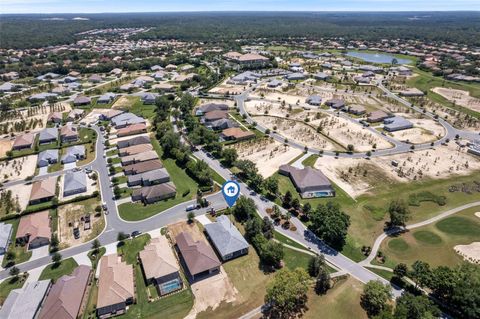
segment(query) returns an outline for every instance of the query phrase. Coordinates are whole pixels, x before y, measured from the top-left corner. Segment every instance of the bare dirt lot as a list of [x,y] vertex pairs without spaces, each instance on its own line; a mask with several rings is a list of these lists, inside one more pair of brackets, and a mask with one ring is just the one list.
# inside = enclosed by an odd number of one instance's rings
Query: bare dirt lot
[[19,158],[0,162],[0,178],[3,183],[7,181],[19,180],[24,179],[29,176],[33,176],[36,168],[37,155],[31,155],[29,156],[21,157]]
[[400,141],[409,142],[415,144],[421,144],[430,142],[434,141],[438,139],[438,137],[432,134],[431,131],[426,130],[420,127],[416,127],[408,129],[389,133],[395,138]]
[[131,107],[135,102],[135,101],[140,99],[139,97],[133,96],[120,96],[122,97],[118,98],[112,106],[112,109],[125,109]]
[[257,167],[261,175],[266,178],[274,174],[282,164],[286,164],[301,154],[302,151],[282,144],[271,139],[264,139],[260,140],[253,140],[235,144],[234,148],[236,149],[241,159],[247,159],[257,164]]
[[202,240],[206,240],[204,236],[200,230],[194,222],[190,224],[185,221],[182,221],[177,223],[169,225],[167,228],[168,234],[171,240],[173,245],[176,243],[175,239],[177,235],[183,232],[188,232],[191,236],[194,241]]
[[232,94],[239,94],[243,92],[247,87],[247,85],[239,85],[227,84],[228,79],[224,81],[219,85],[213,88],[208,92],[210,93],[225,94],[227,93]]
[[5,157],[7,152],[11,150],[14,141],[15,140],[7,138],[9,139],[0,139],[0,157]]
[[468,91],[454,89],[439,87],[435,87],[430,90],[442,96],[448,100],[454,102],[458,105],[468,108],[477,112],[480,112],[480,99],[473,97],[471,97]]
[[32,185],[33,184],[21,184],[17,185],[11,186],[5,189],[7,190],[11,190],[13,195],[17,198],[18,198],[18,202],[22,211],[28,206]]
[[[105,222],[102,214],[96,217],[95,207],[101,203],[95,199],[90,199],[85,201],[59,206],[58,211],[58,235],[62,247],[70,247],[79,245],[94,238],[100,234],[105,226]],[[90,229],[85,229],[84,217],[89,213],[91,222]],[[74,238],[73,231],[74,226],[78,226],[80,233],[80,237],[77,239]]]

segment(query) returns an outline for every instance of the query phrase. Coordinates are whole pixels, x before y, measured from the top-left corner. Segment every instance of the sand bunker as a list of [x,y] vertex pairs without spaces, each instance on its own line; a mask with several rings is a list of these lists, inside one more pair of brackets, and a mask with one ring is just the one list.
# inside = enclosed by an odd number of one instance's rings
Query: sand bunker
[[454,247],[455,252],[462,256],[466,261],[477,264],[480,264],[480,242],[474,242],[468,245],[458,245]]
[[476,212],[475,215],[476,216],[480,218],[480,212]]
[[480,112],[480,99],[476,98],[470,96],[470,92],[462,90],[452,89],[448,88],[436,87],[430,90],[442,96],[448,100],[454,102],[458,105],[468,108],[475,111]]

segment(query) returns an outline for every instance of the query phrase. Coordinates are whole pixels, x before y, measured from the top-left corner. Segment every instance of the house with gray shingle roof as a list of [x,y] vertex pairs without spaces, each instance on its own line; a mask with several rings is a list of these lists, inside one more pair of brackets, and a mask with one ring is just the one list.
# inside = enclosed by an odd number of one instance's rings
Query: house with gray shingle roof
[[125,127],[128,125],[134,124],[145,123],[145,119],[134,114],[129,112],[126,112],[113,117],[111,120],[113,126],[117,129]]
[[320,106],[322,102],[322,98],[320,96],[316,95],[309,95],[311,96],[307,97],[306,102],[307,104],[316,106]]
[[35,281],[27,283],[21,288],[12,290],[5,301],[0,311],[0,318],[35,318],[39,311],[47,293],[51,285],[51,280],[42,280],[40,281]]
[[64,196],[68,196],[77,194],[82,193],[87,191],[87,180],[86,173],[83,171],[78,171],[76,172],[69,172],[64,175],[64,179],[63,194]]
[[44,167],[49,165],[50,164],[58,163],[59,153],[58,149],[49,149],[51,150],[46,150],[39,153],[38,155],[37,162],[37,166],[40,167]]
[[244,255],[248,253],[249,245],[248,243],[238,230],[231,222],[228,216],[222,215],[217,218],[216,222],[204,225],[205,230],[217,251],[223,261],[225,261]]
[[76,145],[67,148],[65,154],[62,156],[61,161],[63,164],[76,162],[77,160],[81,160],[85,158],[85,154],[86,154],[84,145]]
[[57,128],[46,128],[39,132],[39,143],[41,144],[45,144],[57,141],[58,139],[59,133]]
[[310,167],[306,167],[302,169],[296,168],[290,165],[283,165],[279,167],[279,173],[286,176],[290,177],[290,178],[296,189],[302,198],[306,198],[327,197],[335,196],[335,191],[333,188],[331,183],[325,175],[319,170]]
[[165,183],[170,181],[170,177],[168,173],[165,168],[158,169],[134,175],[129,175],[128,178],[127,184],[129,187],[141,185],[144,186],[149,186],[151,185]]

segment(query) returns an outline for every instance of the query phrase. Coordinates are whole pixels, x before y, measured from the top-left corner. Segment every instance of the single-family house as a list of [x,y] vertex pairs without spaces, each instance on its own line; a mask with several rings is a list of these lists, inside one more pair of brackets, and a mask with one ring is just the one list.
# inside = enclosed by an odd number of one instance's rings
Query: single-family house
[[148,284],[152,284],[156,286],[159,295],[162,296],[171,293],[180,289],[184,286],[180,274],[180,267],[167,239],[165,236],[160,236],[151,239],[150,243],[144,247],[144,250],[140,251],[139,256],[145,277]]
[[96,74],[92,74],[94,75],[91,75],[88,79],[89,82],[94,83],[99,83],[103,81],[103,79],[100,75]]
[[76,162],[78,160],[86,159],[85,158],[86,154],[85,145],[75,145],[70,147],[69,147],[65,150],[65,154],[62,156],[61,161],[64,164]]
[[51,149],[40,152],[38,155],[37,162],[37,166],[39,167],[43,167],[48,166],[48,165],[57,163],[59,158],[59,150],[57,149]]
[[97,104],[108,104],[112,102],[116,98],[116,94],[114,93],[108,92],[100,96],[97,100]]
[[121,162],[122,166],[124,166],[142,162],[151,160],[158,159],[158,155],[156,151],[152,150],[151,151],[147,151],[145,152],[127,156],[125,156],[121,158]]
[[58,138],[59,133],[57,128],[44,128],[39,134],[39,143],[42,144],[46,144],[50,143],[55,142],[59,139]]
[[69,113],[67,117],[67,120],[68,122],[72,122],[79,119],[84,115],[85,111],[81,109],[72,109]]
[[207,276],[218,274],[220,270],[221,263],[212,248],[203,240],[194,241],[189,233],[183,232],[178,234],[175,239],[177,248],[186,271],[189,278],[193,281],[201,278]]
[[63,196],[69,196],[86,192],[87,190],[87,177],[85,171],[78,171],[74,172],[67,172],[64,176],[63,192]]
[[137,145],[144,144],[150,144],[151,146],[151,141],[149,136],[145,135],[140,135],[142,136],[137,136],[132,138],[119,141],[116,143],[118,149],[121,149]]
[[45,93],[40,93],[34,94],[29,97],[29,101],[32,102],[44,101],[46,100],[53,99],[58,97],[58,94],[53,93],[49,93],[43,92]]
[[384,127],[383,125],[384,130],[391,132],[403,130],[411,128],[413,128],[413,123],[402,117],[398,116],[393,116],[395,117],[391,117],[384,119]]
[[133,202],[140,201],[146,204],[150,204],[159,201],[174,197],[176,196],[176,188],[174,184],[170,182],[159,184],[149,186],[145,186],[139,189],[135,189],[132,193],[131,197]]
[[126,136],[139,134],[148,132],[147,131],[147,127],[145,123],[139,123],[135,124],[132,124],[118,129],[116,133],[117,137],[122,137]]
[[51,234],[49,210],[39,212],[22,216],[20,220],[16,235],[16,242],[21,245],[28,245],[27,249],[34,249],[46,245],[50,243]]
[[372,112],[371,111],[368,115],[367,120],[369,123],[375,123],[384,121],[386,118],[390,117],[388,114],[381,110],[377,110]]
[[142,186],[149,186],[151,185],[165,183],[170,181],[170,177],[168,173],[165,168],[158,169],[134,175],[129,175],[127,180],[127,184],[129,187],[141,185]]
[[306,167],[302,169],[297,168],[290,165],[282,165],[279,169],[279,173],[286,176],[290,177],[290,178],[296,189],[302,198],[328,197],[335,196],[335,191],[333,188],[331,183],[325,175],[319,170],[310,167]]
[[49,115],[47,117],[47,123],[61,123],[63,119],[63,114],[60,112],[51,112],[53,113],[49,113]]
[[57,177],[51,177],[46,179],[38,181],[35,181],[32,185],[29,201],[29,204],[32,205],[52,200],[56,195],[56,189]]
[[216,222],[210,223],[204,226],[209,239],[213,244],[222,260],[225,261],[247,254],[249,249],[249,244],[238,230],[226,215],[222,215],[217,218]]
[[347,107],[347,111],[352,114],[357,115],[361,115],[366,113],[366,110],[364,106],[360,105],[350,105]]
[[123,110],[113,109],[107,109],[106,112],[102,112],[99,117],[101,121],[102,120],[109,121],[113,118],[120,115],[125,112]]
[[50,290],[40,311],[38,319],[50,319],[54,318],[63,319],[77,319],[81,312],[81,307],[88,288],[91,272],[91,267],[84,265],[80,265],[69,275],[64,275],[57,280]]
[[207,123],[206,126],[211,129],[216,130],[223,130],[237,126],[236,125],[236,123],[229,119],[217,119],[219,120],[212,121]]
[[273,79],[267,83],[267,87],[271,88],[275,88],[283,85],[283,82],[279,80],[275,79]]
[[112,254],[103,256],[100,261],[100,266],[98,285],[98,291],[96,307],[97,315],[100,319],[102,319],[123,314],[126,312],[126,307],[134,302],[135,294],[133,266],[127,264],[121,260],[121,257],[116,254]]
[[129,156],[153,150],[153,146],[150,144],[136,144],[138,145],[134,145],[119,149],[119,155],[120,157]]
[[315,74],[314,73],[313,78],[320,81],[325,81],[329,79],[330,77],[331,76],[327,74],[322,72],[320,72]]
[[163,168],[163,165],[159,159],[154,159],[156,160],[152,160],[133,164],[123,167],[124,173],[126,175],[134,175],[158,169]]
[[202,116],[206,114],[207,113],[214,111],[228,111],[229,108],[227,104],[221,103],[207,103],[199,106],[196,110],[196,115],[198,116]]
[[6,82],[0,85],[0,92],[10,92],[14,90],[17,86],[16,84],[8,82]]
[[331,99],[327,101],[326,100],[325,105],[326,105],[335,109],[343,109],[345,107],[345,103],[344,100],[338,99]]
[[35,140],[36,133],[26,133],[16,137],[14,142],[12,146],[12,150],[14,150],[31,149]]
[[36,318],[40,310],[46,296],[51,286],[51,280],[43,280],[39,281],[26,282],[22,288],[12,290],[6,299],[0,311],[0,318],[10,319],[25,319]]
[[231,140],[240,141],[256,137],[254,133],[249,131],[245,131],[237,127],[232,127],[223,130],[220,135],[220,138],[224,140]]
[[87,96],[84,96],[80,95],[75,98],[73,102],[74,106],[82,106],[89,105],[91,102],[91,98]]
[[303,80],[306,79],[306,75],[302,73],[298,73],[292,73],[285,75],[285,79],[289,81]]
[[134,114],[129,112],[125,112],[115,116],[111,118],[112,125],[117,129],[125,127],[132,124],[146,123],[145,119]]
[[70,123],[65,125],[60,128],[60,138],[63,144],[64,143],[68,143],[77,141],[79,137],[78,131],[76,126],[70,124]]
[[307,104],[315,106],[320,106],[322,102],[322,98],[320,96],[316,95],[311,95],[307,97],[306,102]]
[[228,112],[223,110],[214,110],[209,112],[208,112],[203,115],[202,120],[205,123],[213,122],[218,120],[221,119],[228,119]]

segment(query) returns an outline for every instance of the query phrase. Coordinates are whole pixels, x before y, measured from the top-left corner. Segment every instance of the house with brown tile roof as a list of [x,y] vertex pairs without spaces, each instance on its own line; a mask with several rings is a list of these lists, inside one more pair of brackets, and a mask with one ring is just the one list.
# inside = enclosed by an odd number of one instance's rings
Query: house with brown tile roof
[[16,242],[19,244],[24,245],[28,244],[28,249],[32,249],[37,248],[41,246],[48,245],[51,237],[51,233],[49,211],[43,211],[32,214],[25,215],[21,217],[17,231],[16,236]]
[[175,239],[177,248],[180,254],[182,262],[186,269],[189,276],[192,280],[200,279],[200,278],[220,273],[221,263],[212,248],[204,240],[194,241],[189,233],[185,232],[181,232]]
[[150,204],[158,201],[170,198],[175,197],[176,193],[176,188],[174,184],[170,182],[159,184],[150,186],[146,186],[139,189],[135,189],[132,193],[131,197],[133,201],[141,201],[146,204]]
[[27,134],[23,134],[16,137],[14,142],[12,146],[12,150],[20,150],[30,148],[32,148],[33,144],[34,143],[36,134],[34,133],[25,133]]
[[129,156],[145,152],[153,150],[153,146],[150,144],[137,144],[139,145],[134,145],[123,148],[119,150],[119,156],[121,157],[125,156]]
[[139,123],[135,124],[132,124],[118,130],[117,131],[117,137],[121,137],[125,136],[139,134],[148,132],[147,131],[147,127],[145,123]]
[[150,150],[152,151],[148,151],[140,153],[122,157],[121,162],[122,166],[138,163],[151,160],[158,159],[158,155],[156,151]]
[[32,184],[31,192],[29,202],[32,205],[51,200],[56,194],[56,187],[57,177],[52,177],[39,181],[37,181]]
[[202,119],[205,122],[212,122],[221,119],[228,119],[228,113],[227,111],[219,110],[215,110],[210,112],[205,113],[205,114]]
[[73,142],[77,141],[79,136],[78,131],[76,127],[70,124],[66,124],[60,128],[60,135],[61,141],[65,143],[69,142]]
[[136,145],[145,144],[151,144],[151,140],[149,136],[143,135],[139,135],[141,136],[136,136],[129,139],[118,141],[116,145],[118,149],[121,149],[129,147]]
[[53,112],[49,114],[47,118],[47,123],[61,123],[63,119],[63,114],[60,112]]
[[100,268],[98,285],[97,310],[97,316],[101,319],[123,314],[126,312],[126,306],[133,303],[135,290],[134,285],[134,278],[133,267],[121,261],[121,257],[116,254],[110,254],[102,257],[100,261]]
[[385,112],[381,110],[377,110],[369,113],[367,119],[368,122],[373,123],[381,122],[385,120],[385,119],[389,117],[389,115]]
[[154,284],[157,288],[159,295],[161,296],[183,288],[183,283],[180,274],[180,268],[178,262],[166,237],[161,235],[160,237],[152,238],[149,244],[145,246],[144,250],[140,251],[139,255],[144,274],[148,284]]
[[134,164],[123,167],[124,173],[126,175],[133,175],[138,174],[157,169],[162,168],[163,168],[163,165],[160,160],[156,159],[157,160],[152,160]]
[[248,131],[244,131],[241,129],[237,127],[231,127],[233,128],[228,128],[222,131],[220,135],[221,138],[225,140],[234,140],[239,141],[249,139],[255,137],[255,133]]
[[279,168],[279,173],[289,177],[302,198],[306,198],[327,197],[335,196],[335,191],[331,183],[328,179],[320,170],[309,167],[307,167],[300,169],[290,165],[281,165]]
[[58,279],[54,285],[52,286],[39,314],[38,319],[49,319],[53,318],[58,319],[75,319],[80,315],[82,302],[88,287],[91,271],[91,267],[84,265],[80,265],[69,275],[64,275]]

